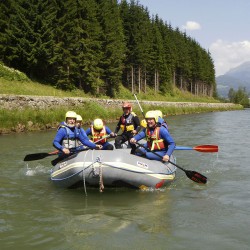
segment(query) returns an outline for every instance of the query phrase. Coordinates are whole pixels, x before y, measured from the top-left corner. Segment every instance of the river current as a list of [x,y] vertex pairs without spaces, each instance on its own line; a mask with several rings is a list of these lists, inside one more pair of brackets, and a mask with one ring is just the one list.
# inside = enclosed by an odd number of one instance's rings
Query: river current
[[[199,172],[208,177],[208,183],[204,185],[198,185],[187,178],[184,172],[178,169],[176,179],[169,187],[158,190],[142,191],[126,189],[106,189],[100,194],[98,189],[87,188],[87,196],[83,189],[62,189],[53,185],[49,179],[51,166],[49,157],[42,160],[24,163],[23,159],[26,154],[53,151],[52,142],[56,131],[51,131],[4,135],[0,137],[1,150],[0,173],[0,246],[2,250],[13,249],[48,249],[52,250],[81,249],[218,249],[250,249],[250,181],[250,109],[246,110],[175,116],[167,117],[170,131],[175,140],[177,145],[192,147],[204,144],[215,144],[219,146],[219,153],[201,153],[194,150],[188,151],[175,151],[177,163],[187,169]],[[112,129],[116,124],[109,124]]]

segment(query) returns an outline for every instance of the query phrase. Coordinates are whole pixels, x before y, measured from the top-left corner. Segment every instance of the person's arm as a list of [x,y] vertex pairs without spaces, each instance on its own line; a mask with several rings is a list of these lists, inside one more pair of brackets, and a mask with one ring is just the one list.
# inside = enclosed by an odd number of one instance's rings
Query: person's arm
[[140,125],[140,121],[138,117],[139,116],[133,116],[133,121],[136,132],[137,134],[139,132],[141,128]]
[[146,130],[144,128],[140,133],[136,135],[132,138],[131,138],[130,142],[132,143],[136,143],[136,142],[141,140],[141,139],[145,138],[146,134],[145,133]]
[[87,136],[91,135],[91,129],[89,127],[85,132]]
[[111,129],[109,127],[105,126],[106,130],[106,132],[108,135],[112,133]]
[[87,138],[84,137],[80,134],[79,133],[79,138],[78,138],[81,142],[82,144],[92,149],[96,149],[100,147],[90,141],[87,136]]
[[120,129],[121,121],[121,117],[115,129],[114,133],[117,134]]
[[170,157],[173,152],[175,148],[175,142],[174,140],[166,128],[162,127],[161,126],[160,133],[160,137],[165,140],[168,144],[167,152],[166,155],[168,155]]
[[60,128],[57,133],[53,141],[53,146],[57,149],[61,151],[63,150],[62,141],[65,136],[65,134],[66,132],[64,128]]

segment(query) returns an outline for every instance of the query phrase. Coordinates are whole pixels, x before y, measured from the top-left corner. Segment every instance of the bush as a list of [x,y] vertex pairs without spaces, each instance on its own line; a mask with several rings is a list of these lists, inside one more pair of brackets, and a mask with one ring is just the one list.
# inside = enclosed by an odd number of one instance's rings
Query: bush
[[21,81],[30,81],[30,80],[24,73],[19,71],[12,68],[10,68],[6,66],[0,62],[0,77],[1,77],[7,80],[14,81],[12,80]]

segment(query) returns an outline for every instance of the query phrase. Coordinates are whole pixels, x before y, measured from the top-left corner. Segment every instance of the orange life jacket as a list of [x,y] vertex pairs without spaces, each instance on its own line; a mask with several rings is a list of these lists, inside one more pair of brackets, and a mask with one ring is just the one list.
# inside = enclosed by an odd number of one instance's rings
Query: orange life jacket
[[161,150],[166,148],[166,146],[163,139],[160,138],[160,127],[156,126],[152,134],[151,135],[151,131],[147,128],[146,129],[146,135],[147,145],[150,150]]
[[[107,135],[105,126],[103,126],[102,130],[99,131],[94,129],[93,124],[91,127],[91,139],[94,143],[99,140],[100,140],[100,141],[96,144],[105,144],[103,143],[107,142],[107,138],[104,138],[103,137]],[[102,138],[103,138],[101,141],[100,139]]]

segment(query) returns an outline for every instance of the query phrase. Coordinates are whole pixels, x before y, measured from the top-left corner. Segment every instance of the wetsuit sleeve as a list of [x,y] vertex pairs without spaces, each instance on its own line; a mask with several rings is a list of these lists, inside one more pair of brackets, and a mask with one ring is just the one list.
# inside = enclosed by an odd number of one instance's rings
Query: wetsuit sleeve
[[81,127],[80,132],[84,138],[89,139],[84,129],[82,128]]
[[113,132],[111,130],[110,128],[106,126],[106,132],[108,135]]
[[175,144],[174,140],[166,128],[162,127],[161,126],[160,132],[160,136],[163,140],[167,142],[168,146],[166,155],[167,153],[168,157],[169,155],[170,157],[173,152],[175,148]]
[[96,144],[92,143],[88,138],[84,138],[81,134],[79,134],[79,138],[78,139],[80,140],[82,144],[92,149],[95,149],[96,148]]
[[120,129],[121,121],[121,117],[115,129],[114,133],[116,133],[117,134]]
[[143,129],[142,131],[135,136],[133,138],[137,141],[141,140],[141,139],[145,138],[146,135],[145,132],[147,130]]
[[89,136],[87,135],[91,135],[91,129],[89,127],[86,131],[86,135]]
[[57,149],[62,151],[63,147],[62,144],[61,146],[63,140],[66,136],[66,130],[64,128],[60,128],[57,132],[57,133],[53,141],[53,146]]
[[140,125],[140,121],[138,117],[139,116],[133,116],[133,121],[135,129],[137,132],[138,133],[139,132],[141,128]]

